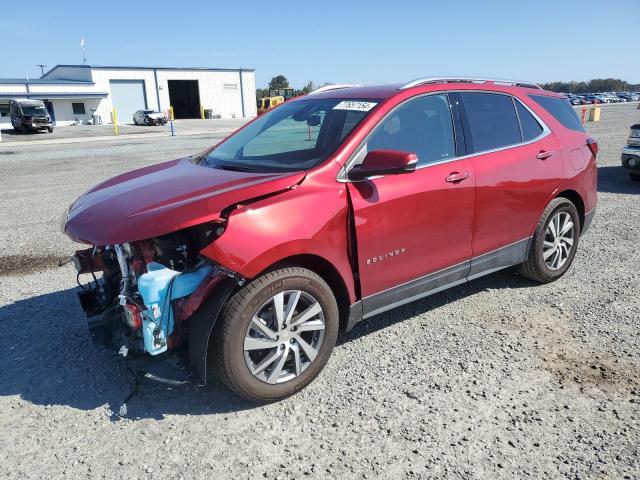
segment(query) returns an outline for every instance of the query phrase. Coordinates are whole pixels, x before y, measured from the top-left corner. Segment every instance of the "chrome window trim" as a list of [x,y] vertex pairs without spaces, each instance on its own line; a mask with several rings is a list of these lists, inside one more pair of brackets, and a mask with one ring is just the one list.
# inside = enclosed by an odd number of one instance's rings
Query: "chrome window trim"
[[[521,146],[525,146],[541,140],[550,134],[551,130],[546,124],[529,106],[513,95],[509,93],[474,89],[475,90],[449,90],[425,93],[411,97],[405,100],[397,105],[385,115],[367,135],[345,163],[338,173],[336,180],[341,183],[354,183],[373,180],[382,177],[382,175],[374,176],[355,181],[348,179],[347,172],[354,166],[356,158],[365,151],[368,140],[377,128],[383,122],[400,107],[413,100],[430,95],[440,95],[450,93],[485,93],[508,96],[514,101],[518,101],[536,120],[542,127],[542,132],[536,137],[530,140],[500,147],[493,149],[476,152],[461,156],[455,156],[444,160],[416,166],[416,171],[425,168],[451,162],[475,157]],[[519,118],[515,104],[514,107],[519,124],[519,128],[521,128]],[[450,110],[452,106],[450,103]]]

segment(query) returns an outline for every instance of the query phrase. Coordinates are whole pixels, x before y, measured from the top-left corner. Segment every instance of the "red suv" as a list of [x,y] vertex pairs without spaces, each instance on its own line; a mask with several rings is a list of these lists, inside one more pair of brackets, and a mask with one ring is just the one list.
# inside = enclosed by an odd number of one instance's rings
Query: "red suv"
[[105,181],[82,195],[65,213],[64,230],[71,239],[92,245],[73,256],[79,274],[93,275],[78,293],[95,341],[113,346],[126,358],[171,359],[182,353],[196,376],[205,383],[211,366],[235,393],[256,401],[275,401],[299,391],[317,376],[329,358],[340,329],[347,330],[364,319],[431,294],[517,264],[523,275],[537,282],[551,282],[562,276],[572,263],[580,238],[591,222],[596,207],[597,143],[586,135],[567,98],[526,82],[463,78],[424,78],[402,85],[374,86],[333,85],[287,102],[267,112],[204,153],[140,169]]

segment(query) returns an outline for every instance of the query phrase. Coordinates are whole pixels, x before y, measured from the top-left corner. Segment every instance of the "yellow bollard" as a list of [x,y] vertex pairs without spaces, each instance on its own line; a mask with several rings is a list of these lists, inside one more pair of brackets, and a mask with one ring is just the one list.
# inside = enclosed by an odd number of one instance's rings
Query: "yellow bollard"
[[200,109],[201,115],[201,119],[205,119],[204,107],[201,104]]
[[170,116],[170,120],[175,120],[174,113],[173,105],[169,107]]
[[593,107],[590,109],[589,116],[589,121],[593,121],[595,122],[600,120],[600,116],[601,108],[599,107]]
[[117,113],[115,107],[112,111],[112,121],[114,128],[114,135],[118,135],[117,117]]

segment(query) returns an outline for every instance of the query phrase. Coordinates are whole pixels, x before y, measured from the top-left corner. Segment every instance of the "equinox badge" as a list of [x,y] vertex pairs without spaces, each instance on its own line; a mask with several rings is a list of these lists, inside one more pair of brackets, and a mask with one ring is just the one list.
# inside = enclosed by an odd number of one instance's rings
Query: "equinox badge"
[[401,248],[394,250],[375,257],[369,258],[367,258],[366,263],[368,265],[383,261],[398,255],[403,254],[406,252],[406,248]]

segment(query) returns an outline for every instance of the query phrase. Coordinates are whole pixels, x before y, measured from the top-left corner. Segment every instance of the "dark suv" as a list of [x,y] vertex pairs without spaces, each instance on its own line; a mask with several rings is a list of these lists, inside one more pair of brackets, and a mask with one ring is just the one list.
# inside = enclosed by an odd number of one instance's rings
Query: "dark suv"
[[347,330],[363,320],[406,303],[516,264],[524,276],[544,284],[560,278],[572,263],[581,236],[588,227],[596,209],[597,143],[586,134],[567,98],[526,82],[462,78],[424,78],[404,84],[381,86],[328,86],[275,107],[202,154],[151,166],[104,181],[78,198],[64,215],[64,229],[71,239],[92,245],[73,257],[79,274],[103,273],[78,292],[95,340],[114,347],[127,357],[171,358],[175,354],[185,353],[192,371],[205,383],[210,365],[235,393],[256,401],[276,400],[297,392],[317,376],[330,356],[340,329]]
[[52,134],[53,128],[51,117],[43,102],[39,100],[23,99],[10,100],[10,114],[12,126],[16,132],[31,132],[43,129],[47,130]]

